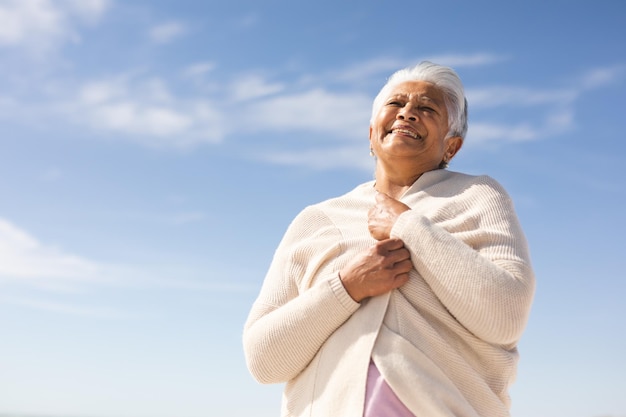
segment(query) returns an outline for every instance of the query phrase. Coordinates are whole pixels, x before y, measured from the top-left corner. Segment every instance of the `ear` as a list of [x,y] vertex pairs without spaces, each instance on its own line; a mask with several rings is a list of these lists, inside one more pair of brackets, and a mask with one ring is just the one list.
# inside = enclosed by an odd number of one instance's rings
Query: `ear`
[[372,130],[373,132],[372,126],[370,123],[369,130],[369,138],[371,142],[372,134]]
[[463,138],[459,136],[454,136],[447,139],[446,140],[444,155],[444,160],[449,161],[452,159],[461,148],[463,144]]

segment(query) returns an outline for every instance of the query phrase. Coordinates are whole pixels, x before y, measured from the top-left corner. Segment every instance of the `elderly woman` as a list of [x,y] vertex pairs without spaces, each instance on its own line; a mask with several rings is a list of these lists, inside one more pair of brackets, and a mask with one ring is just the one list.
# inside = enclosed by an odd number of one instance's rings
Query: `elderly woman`
[[509,387],[515,377],[518,354],[516,347],[527,321],[535,285],[526,242],[508,195],[496,181],[486,176],[470,176],[445,169],[462,146],[467,127],[467,112],[462,83],[453,69],[426,62],[393,74],[374,100],[369,136],[371,152],[376,158],[375,180],[361,185],[342,196],[305,208],[292,222],[277,249],[259,295],[250,312],[243,334],[246,361],[253,376],[262,383],[286,382],[282,410],[282,416],[350,417],[411,416],[501,417],[509,415]]

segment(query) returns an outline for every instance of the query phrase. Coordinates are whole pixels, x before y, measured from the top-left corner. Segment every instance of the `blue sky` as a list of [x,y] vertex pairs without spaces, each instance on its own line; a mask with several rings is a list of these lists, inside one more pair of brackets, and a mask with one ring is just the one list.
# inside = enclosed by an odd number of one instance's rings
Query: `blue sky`
[[343,193],[373,176],[367,136],[371,101],[392,71],[427,59],[454,67],[466,84],[471,125],[465,144],[449,169],[495,177],[510,192],[529,240],[538,283],[532,315],[520,347],[521,357],[518,379],[512,390],[514,417],[625,417],[626,331],[624,221],[626,149],[623,124],[626,113],[626,3],[619,1],[434,2],[228,1],[0,0],[0,416],[125,417],[278,416],[281,386],[259,386],[246,372],[241,345],[241,329],[280,238],[294,215],[306,205]]

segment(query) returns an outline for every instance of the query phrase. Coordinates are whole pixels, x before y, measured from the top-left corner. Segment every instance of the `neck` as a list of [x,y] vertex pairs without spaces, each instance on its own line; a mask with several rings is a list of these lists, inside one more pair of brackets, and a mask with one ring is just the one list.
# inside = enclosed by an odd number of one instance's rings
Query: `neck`
[[381,169],[377,166],[375,180],[376,178],[375,186],[376,190],[380,192],[388,195],[393,198],[398,199],[419,179],[424,172],[413,173],[409,175],[400,175],[400,174]]

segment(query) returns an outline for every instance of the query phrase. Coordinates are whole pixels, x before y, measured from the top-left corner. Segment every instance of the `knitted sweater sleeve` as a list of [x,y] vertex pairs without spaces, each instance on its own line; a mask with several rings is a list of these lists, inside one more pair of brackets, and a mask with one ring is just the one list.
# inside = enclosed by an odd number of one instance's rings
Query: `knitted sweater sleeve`
[[534,292],[535,282],[525,238],[517,219],[511,200],[499,184],[488,177],[479,177],[476,182],[455,199],[454,205],[440,208],[440,212],[427,216],[417,207],[402,214],[394,226],[391,234],[402,239],[410,251],[414,266],[452,316],[471,333],[487,342],[505,346],[515,346],[526,326]]
[[276,383],[289,381],[299,374],[309,363],[329,336],[347,320],[358,308],[359,304],[353,301],[344,288],[333,265],[333,261],[341,250],[339,232],[322,212],[314,207],[309,207],[297,216],[289,227],[276,251],[259,295],[253,305],[244,328],[243,339],[245,356],[250,373],[261,383]]

